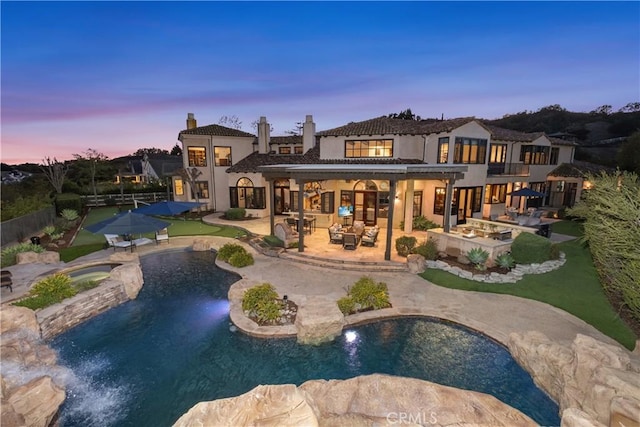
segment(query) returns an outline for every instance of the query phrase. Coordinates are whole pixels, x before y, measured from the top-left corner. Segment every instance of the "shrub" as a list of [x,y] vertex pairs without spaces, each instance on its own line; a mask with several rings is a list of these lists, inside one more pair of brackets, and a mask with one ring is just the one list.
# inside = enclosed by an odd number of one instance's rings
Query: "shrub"
[[41,195],[37,194],[36,195],[20,196],[10,202],[6,201],[3,201],[0,213],[2,221],[5,221],[32,213],[50,206],[51,202],[48,198]]
[[340,298],[337,302],[339,308],[341,312],[345,315],[347,315],[355,313],[356,309],[355,301],[354,301],[352,297],[348,296],[347,296]]
[[366,277],[362,277],[353,285],[348,294],[353,300],[358,310],[377,309],[389,307],[391,306],[389,299],[387,284],[383,282],[376,283],[372,278]]
[[406,257],[413,252],[417,242],[416,238],[412,236],[404,236],[397,238],[395,244],[397,252],[400,256]]
[[78,211],[77,211],[73,209],[63,209],[60,215],[63,218],[67,221],[72,222],[78,219],[79,217]]
[[231,208],[226,211],[225,215],[226,219],[231,220],[240,220],[246,217],[246,210],[243,208]]
[[239,252],[246,252],[245,248],[239,244],[231,243],[227,243],[221,247],[218,251],[217,256],[222,261],[228,262],[232,255]]
[[264,284],[255,286],[245,291],[242,300],[242,309],[250,315],[248,316],[254,316],[259,320],[265,322],[272,322],[278,319],[281,315],[281,305],[278,300],[278,295],[272,285],[268,283],[262,283]]
[[243,249],[243,252],[237,252],[232,255],[229,260],[228,263],[233,266],[238,268],[248,266],[254,264],[254,259],[252,255]]
[[474,265],[476,269],[481,270],[486,270],[486,263],[489,256],[488,252],[479,247],[472,249],[468,251],[466,255],[470,262]]
[[23,306],[34,310],[46,307],[64,300],[77,294],[78,292],[72,285],[71,278],[67,275],[58,273],[50,276],[38,282],[29,292],[29,297],[22,300],[13,305]]
[[84,280],[86,281],[82,281],[74,283],[73,282],[73,287],[78,291],[76,292],[81,292],[92,289],[100,285],[100,281],[96,280]]
[[46,235],[50,236],[56,233],[56,227],[50,225],[45,227],[44,227],[43,231]]
[[421,255],[427,260],[436,260],[438,257],[438,251],[437,242],[433,238],[429,238],[415,248],[413,252],[417,254]]
[[56,196],[55,200],[56,212],[60,213],[67,209],[71,209],[76,211],[81,212],[83,208],[83,203],[80,195],[72,193],[63,193]]
[[560,248],[557,243],[552,243],[550,250],[550,259],[555,260],[559,259],[560,257]]
[[[420,231],[424,231],[435,228],[439,228],[441,226],[423,216],[413,217],[412,225],[413,229]],[[404,219],[400,223],[400,228],[404,230]]]
[[511,253],[516,263],[523,264],[541,263],[550,259],[552,243],[549,239],[531,233],[523,232],[518,235],[513,241],[511,249]]
[[42,246],[33,244],[29,242],[27,243],[21,243],[3,250],[2,249],[1,256],[1,263],[2,267],[12,266],[16,264],[16,255],[19,253],[28,252],[32,251],[37,253],[41,253],[46,250]]
[[267,235],[263,237],[264,242],[273,247],[284,247],[284,242],[277,237],[271,235]]
[[497,266],[501,267],[502,268],[510,269],[514,267],[515,265],[515,261],[511,254],[505,252],[497,256],[495,260]]

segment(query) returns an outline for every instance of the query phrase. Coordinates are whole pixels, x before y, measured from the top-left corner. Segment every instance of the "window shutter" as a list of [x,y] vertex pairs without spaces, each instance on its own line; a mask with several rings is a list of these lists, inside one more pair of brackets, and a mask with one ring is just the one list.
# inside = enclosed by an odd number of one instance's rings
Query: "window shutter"
[[333,213],[335,209],[335,193],[333,192],[326,192],[321,194],[321,213]]

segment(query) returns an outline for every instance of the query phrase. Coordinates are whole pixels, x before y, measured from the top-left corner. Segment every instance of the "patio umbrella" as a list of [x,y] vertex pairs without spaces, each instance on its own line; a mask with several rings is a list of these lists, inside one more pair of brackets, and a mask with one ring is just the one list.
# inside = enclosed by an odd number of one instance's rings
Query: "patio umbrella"
[[189,211],[204,204],[205,203],[192,202],[170,201],[163,201],[146,206],[145,206],[132,210],[132,212],[147,215],[175,215]]
[[129,211],[115,216],[106,220],[85,227],[86,230],[96,234],[114,234],[121,235],[146,233],[160,230],[169,226],[171,223],[154,218],[141,214]]
[[532,197],[544,197],[545,195],[546,194],[525,187],[507,194],[511,196]]

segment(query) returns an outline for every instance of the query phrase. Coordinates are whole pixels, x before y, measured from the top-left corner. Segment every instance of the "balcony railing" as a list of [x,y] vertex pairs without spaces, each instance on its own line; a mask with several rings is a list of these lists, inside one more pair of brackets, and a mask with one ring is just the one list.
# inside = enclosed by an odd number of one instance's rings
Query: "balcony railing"
[[489,163],[488,166],[487,175],[493,176],[498,175],[523,176],[530,176],[529,165],[520,163]]

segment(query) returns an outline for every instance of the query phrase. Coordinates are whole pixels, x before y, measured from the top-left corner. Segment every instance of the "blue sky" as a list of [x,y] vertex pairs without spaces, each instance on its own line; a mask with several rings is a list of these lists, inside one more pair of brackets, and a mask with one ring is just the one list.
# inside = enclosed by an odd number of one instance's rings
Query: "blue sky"
[[274,128],[272,135],[282,135],[312,113],[318,131],[411,108],[413,112],[425,118],[471,116],[490,118],[558,103],[572,111],[589,111],[607,103],[616,109],[640,99],[640,2],[155,2],[1,2],[2,159],[3,163],[40,162],[46,156],[67,159],[92,147],[113,158],[147,147],[172,149],[190,111],[201,125],[217,123],[221,116],[238,116],[245,131],[256,133],[250,123],[265,115]]

